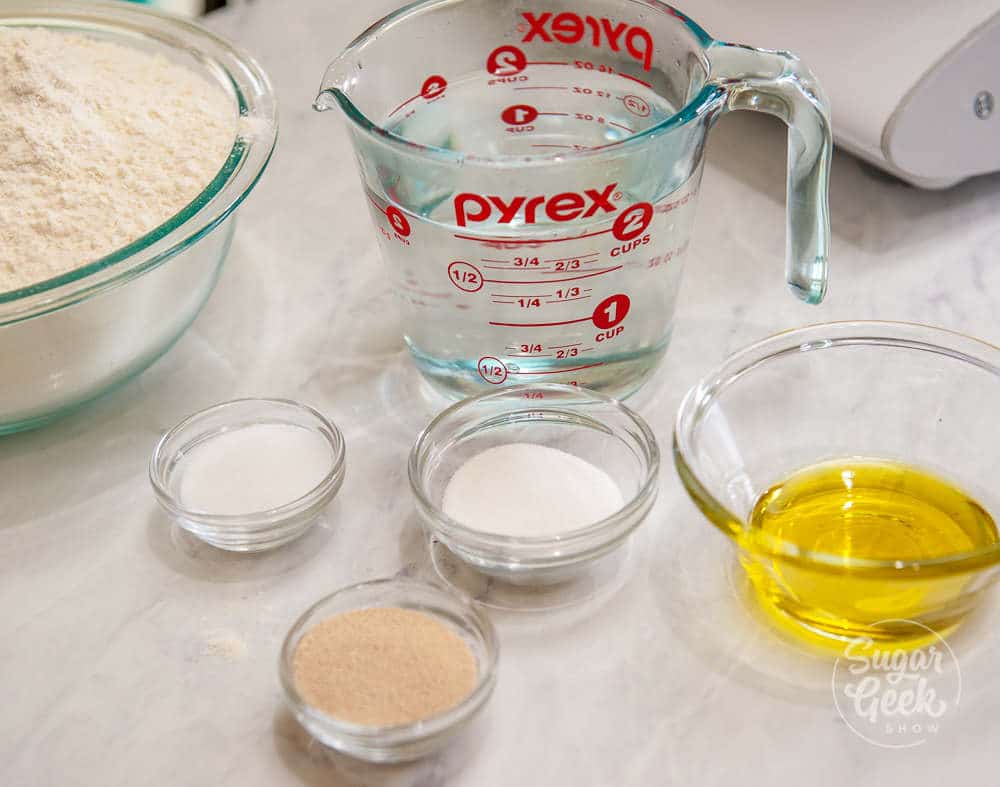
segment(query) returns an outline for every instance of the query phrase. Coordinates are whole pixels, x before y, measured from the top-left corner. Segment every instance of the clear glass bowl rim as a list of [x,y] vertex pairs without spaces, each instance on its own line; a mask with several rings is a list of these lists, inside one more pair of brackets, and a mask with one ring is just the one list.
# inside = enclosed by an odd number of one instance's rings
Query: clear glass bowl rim
[[224,166],[196,199],[160,226],[126,246],[61,275],[16,290],[0,293],[0,326],[40,316],[94,296],[106,290],[127,283],[190,247],[227,218],[253,189],[271,158],[277,139],[277,110],[273,89],[265,72],[252,57],[208,30],[192,22],[142,6],[117,3],[61,0],[39,3],[28,0],[14,0],[0,5],[0,27],[48,27],[108,33],[127,41],[136,37],[155,41],[161,46],[195,53],[210,60],[224,71],[235,93],[243,123],[253,121],[249,135],[240,129]]
[[[849,346],[892,347],[929,352],[981,368],[996,378],[1000,399],[1000,347],[959,332],[914,322],[865,320],[820,323],[777,333],[737,351],[696,383],[686,394],[676,416],[673,443],[675,466],[685,488],[709,521],[737,543],[746,523],[715,497],[699,479],[693,449],[694,434],[709,408],[724,391],[760,366],[796,353],[821,351]],[[852,558],[848,560],[834,554],[804,550],[782,539],[771,537],[764,541],[755,541],[754,553],[804,568],[834,573],[871,573],[884,577],[887,569],[909,577],[961,573],[978,570],[1000,562],[1000,542],[983,548],[927,560],[890,561]]]
[[[470,717],[487,701],[495,685],[500,648],[497,633],[490,619],[468,597],[434,583],[409,577],[396,577],[366,581],[343,587],[325,596],[313,604],[296,619],[283,641],[279,657],[279,676],[286,699],[295,710],[302,710],[315,717],[334,730],[351,738],[357,743],[381,747],[399,746],[443,733]],[[481,667],[475,689],[456,706],[438,715],[407,724],[380,726],[361,725],[332,717],[308,704],[297,691],[292,673],[293,643],[315,612],[337,597],[382,588],[394,588],[404,592],[409,587],[417,587],[460,604],[475,624],[473,633],[481,640],[487,660]],[[430,611],[425,613],[437,618],[437,613]],[[361,605],[352,609],[367,608]]]
[[[345,474],[346,448],[342,433],[336,425],[315,409],[294,400],[271,398],[241,398],[213,405],[188,416],[166,432],[156,444],[149,463],[149,478],[158,502],[173,516],[207,525],[230,528],[249,533],[267,531],[313,506],[326,504],[336,495]],[[295,409],[315,423],[317,430],[323,433],[330,443],[332,463],[330,470],[318,484],[298,498],[273,509],[243,514],[215,514],[183,507],[168,488],[164,471],[171,464],[173,452],[168,450],[172,442],[181,432],[208,417],[230,410],[235,410],[248,405],[260,405]]]
[[[658,490],[660,458],[658,445],[654,434],[644,419],[617,399],[585,388],[553,383],[510,386],[463,399],[438,414],[419,435],[410,453],[408,472],[411,489],[421,510],[432,516],[437,529],[477,549],[516,551],[520,548],[557,549],[567,558],[578,551],[587,552],[607,546],[603,535],[614,536],[622,524],[650,505]],[[636,494],[619,510],[595,523],[559,536],[508,536],[486,533],[469,528],[445,514],[427,495],[420,480],[423,463],[421,455],[426,444],[438,438],[436,434],[450,417],[464,409],[472,409],[483,402],[517,396],[531,392],[546,392],[571,395],[576,398],[611,407],[623,415],[636,429],[635,437],[645,452],[645,475]],[[573,408],[573,403],[548,403],[543,400],[524,399],[524,409],[548,409]]]

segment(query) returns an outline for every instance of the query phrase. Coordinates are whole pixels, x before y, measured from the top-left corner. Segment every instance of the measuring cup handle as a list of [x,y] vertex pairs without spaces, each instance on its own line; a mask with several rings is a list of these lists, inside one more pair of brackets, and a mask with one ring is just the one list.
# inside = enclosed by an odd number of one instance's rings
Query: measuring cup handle
[[725,110],[748,110],[762,112],[779,117],[788,127],[786,279],[795,294],[807,303],[819,303],[826,292],[829,238],[828,182],[832,142],[829,118],[829,105],[813,75],[794,54],[759,49],[722,42],[713,42],[708,53],[711,65],[710,81],[725,92]]

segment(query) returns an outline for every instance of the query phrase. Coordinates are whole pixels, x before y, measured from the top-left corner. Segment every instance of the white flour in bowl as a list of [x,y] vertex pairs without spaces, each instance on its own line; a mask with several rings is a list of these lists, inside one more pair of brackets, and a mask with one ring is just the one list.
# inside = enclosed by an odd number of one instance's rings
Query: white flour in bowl
[[21,288],[88,264],[132,242],[167,221],[195,199],[220,171],[236,139],[238,116],[233,99],[202,76],[159,55],[73,33],[54,32],[41,28],[0,28],[0,293]]

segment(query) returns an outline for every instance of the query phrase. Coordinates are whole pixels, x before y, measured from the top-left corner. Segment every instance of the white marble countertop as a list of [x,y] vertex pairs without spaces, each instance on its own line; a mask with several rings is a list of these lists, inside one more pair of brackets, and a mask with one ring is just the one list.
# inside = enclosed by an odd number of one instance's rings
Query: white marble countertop
[[[276,666],[279,645],[292,620],[311,602],[341,585],[402,572],[430,575],[405,479],[405,457],[433,408],[413,398],[416,376],[403,346],[345,133],[334,114],[316,116],[309,107],[326,62],[389,3],[260,2],[212,18],[211,25],[257,55],[273,77],[281,102],[282,138],[268,173],[242,210],[241,225],[220,285],[195,325],[165,358],[127,387],[46,430],[0,439],[0,785],[125,785],[480,785],[797,785],[987,783],[994,780],[1000,703],[1000,626],[986,613],[954,638],[966,690],[940,735],[917,749],[876,749],[850,732],[833,709],[829,666],[794,654],[746,616],[730,586],[731,553],[683,494],[669,458],[663,465],[660,501],[637,538],[631,575],[610,598],[571,614],[498,620],[503,650],[498,688],[473,737],[420,764],[378,769],[334,758],[307,741],[281,705]],[[782,284],[784,133],[778,123],[747,115],[724,118],[712,138],[672,347],[662,371],[637,402],[665,447],[680,396],[701,372],[738,346],[777,330],[815,321],[855,318],[916,319],[1000,341],[1000,177],[978,179],[943,193],[921,192],[874,174],[846,155],[835,155],[832,192],[833,276],[828,300],[818,308],[797,303]],[[157,436],[187,413],[219,401],[249,394],[293,397],[321,409],[341,425],[348,443],[348,478],[323,527],[280,552],[252,560],[219,555],[172,532],[154,503],[145,472]]]

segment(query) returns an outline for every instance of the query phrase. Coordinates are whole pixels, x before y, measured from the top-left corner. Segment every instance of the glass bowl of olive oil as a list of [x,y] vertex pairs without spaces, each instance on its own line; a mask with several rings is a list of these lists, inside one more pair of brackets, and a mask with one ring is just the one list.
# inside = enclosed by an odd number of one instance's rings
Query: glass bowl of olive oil
[[690,389],[681,406],[674,431],[674,460],[686,490],[707,519],[731,539],[747,577],[751,597],[771,622],[801,642],[840,649],[855,639],[915,648],[954,630],[979,603],[1000,572],[1000,452],[1000,348],[957,333],[913,323],[848,322],[818,325],[779,334],[736,353]]

